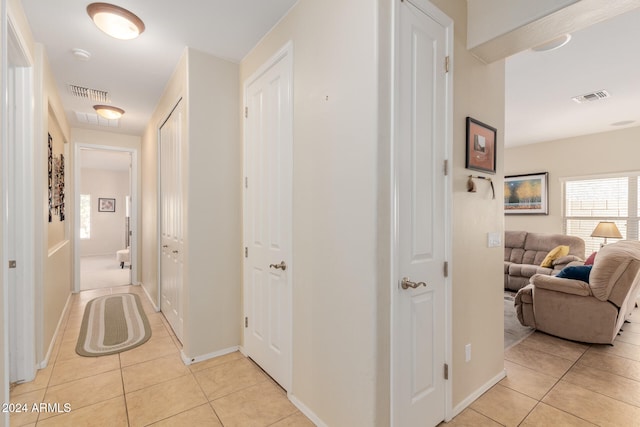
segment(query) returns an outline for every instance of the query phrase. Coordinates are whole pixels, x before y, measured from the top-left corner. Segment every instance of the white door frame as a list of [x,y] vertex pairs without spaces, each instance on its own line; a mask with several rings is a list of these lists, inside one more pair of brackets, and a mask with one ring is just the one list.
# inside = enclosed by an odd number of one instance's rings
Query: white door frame
[[[7,56],[3,58],[3,94],[5,94],[3,112],[3,140],[2,149],[3,189],[5,208],[3,214],[3,229],[7,232],[11,226],[13,238],[9,239],[5,236],[3,240],[3,259],[4,271],[3,282],[7,292],[13,286],[13,291],[9,310],[4,314],[11,317],[11,323],[5,321],[5,329],[12,325],[10,332],[6,330],[10,346],[18,356],[9,359],[10,371],[15,380],[32,381],[35,377],[36,370],[35,309],[35,195],[36,175],[34,159],[34,91],[33,60],[25,47],[26,43],[19,35],[11,15],[7,15],[7,30],[3,36],[3,40],[7,40],[6,48]],[[12,160],[7,156],[12,151],[15,156],[13,176],[9,178],[9,164]],[[16,259],[17,269],[10,271],[6,270],[9,259]],[[13,192],[14,207],[7,206],[9,192]],[[13,179],[15,184],[11,190],[9,186]],[[10,97],[13,105],[6,105]],[[12,213],[15,218],[8,218]]]
[[[393,30],[394,40],[392,46],[393,65],[392,70],[392,100],[393,106],[391,115],[392,129],[390,165],[391,197],[389,201],[391,208],[391,244],[390,251],[392,260],[388,284],[391,298],[390,329],[390,373],[391,377],[390,386],[390,407],[391,421],[393,426],[396,398],[394,394],[395,360],[395,349],[399,341],[394,332],[395,309],[399,272],[399,228],[398,224],[399,170],[396,153],[397,149],[399,116],[397,70],[399,62],[399,30],[400,2],[393,2]],[[448,16],[427,0],[407,0],[412,4],[445,28],[450,59],[449,77],[447,82],[446,93],[445,156],[448,160],[452,170],[451,160],[453,156],[453,50],[453,21]],[[445,280],[445,360],[449,367],[449,376],[445,384],[445,421],[451,420],[452,415],[452,380],[453,376],[452,361],[452,307],[451,272]],[[452,180],[449,175],[445,179],[445,257],[448,261],[449,271],[452,272]]]
[[[293,396],[293,346],[294,342],[293,337],[293,274],[294,270],[293,253],[293,225],[291,228],[291,256],[287,263],[287,268],[290,274],[289,287],[286,297],[288,303],[283,318],[288,319],[289,328],[288,335],[288,376],[287,380],[288,384],[280,384],[286,389],[289,396]],[[259,78],[272,67],[279,62],[286,58],[288,60],[291,74],[291,87],[293,87],[293,43],[289,41],[264,63],[250,76],[243,82],[243,105],[248,105],[248,88]],[[248,125],[247,120],[243,120],[243,177],[247,177],[248,168],[247,143]],[[246,258],[243,258],[243,316],[248,315],[249,303],[247,299],[248,291],[247,277],[244,277]],[[247,193],[243,190],[243,239],[247,237],[247,231],[250,225],[248,223],[247,200]],[[289,119],[291,125],[290,134],[289,136],[293,142],[293,117]],[[291,98],[291,115],[293,116],[293,89],[289,95]],[[240,351],[247,356],[247,353],[243,346]],[[291,166],[293,172],[293,157],[291,152]],[[243,241],[243,246],[248,247],[247,242]],[[247,329],[243,328],[243,337],[246,330]],[[293,220],[293,205],[292,207],[292,222]]]
[[92,144],[88,143],[76,143],[74,147],[74,174],[73,178],[74,206],[74,213],[73,236],[74,244],[73,249],[74,271],[73,292],[76,293],[80,292],[81,279],[80,258],[80,202],[79,204],[80,194],[81,164],[80,150],[85,149],[124,152],[130,153],[131,157],[130,182],[131,183],[130,230],[132,236],[130,240],[130,252],[131,268],[130,275],[132,284],[137,285],[138,269],[137,257],[138,249],[138,227],[139,219],[137,207],[139,203],[138,172],[138,149],[134,148],[103,145]]

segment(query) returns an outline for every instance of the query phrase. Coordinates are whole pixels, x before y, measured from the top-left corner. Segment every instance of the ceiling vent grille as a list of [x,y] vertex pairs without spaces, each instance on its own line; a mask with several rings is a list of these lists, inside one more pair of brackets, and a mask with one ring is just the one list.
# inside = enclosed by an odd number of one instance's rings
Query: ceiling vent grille
[[99,102],[106,103],[110,102],[108,92],[100,90],[85,87],[69,84],[68,87],[71,94],[76,97],[80,98],[89,99],[93,101]]
[[610,94],[604,90],[594,92],[574,97],[573,96],[572,100],[578,103],[584,103],[596,101],[610,97]]

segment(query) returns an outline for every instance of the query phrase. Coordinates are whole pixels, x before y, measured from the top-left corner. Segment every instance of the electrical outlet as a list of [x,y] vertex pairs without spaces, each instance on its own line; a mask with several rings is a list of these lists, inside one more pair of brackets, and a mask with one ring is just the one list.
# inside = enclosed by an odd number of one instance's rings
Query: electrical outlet
[[465,346],[465,361],[468,362],[471,360],[471,345],[470,343],[466,345]]
[[501,233],[497,232],[489,232],[487,236],[487,243],[489,248],[496,247],[500,247],[502,243],[501,240]]

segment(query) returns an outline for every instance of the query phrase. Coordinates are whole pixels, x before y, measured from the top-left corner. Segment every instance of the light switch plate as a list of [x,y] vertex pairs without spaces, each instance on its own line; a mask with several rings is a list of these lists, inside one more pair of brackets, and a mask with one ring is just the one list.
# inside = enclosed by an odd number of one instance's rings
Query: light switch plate
[[501,233],[497,232],[489,232],[488,235],[488,246],[489,248],[494,247],[499,247],[502,245],[501,238]]

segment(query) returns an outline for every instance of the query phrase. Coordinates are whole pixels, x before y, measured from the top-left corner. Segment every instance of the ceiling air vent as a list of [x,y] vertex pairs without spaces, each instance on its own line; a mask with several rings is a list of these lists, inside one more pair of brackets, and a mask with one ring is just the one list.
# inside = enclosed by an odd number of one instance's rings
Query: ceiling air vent
[[69,84],[68,87],[71,94],[76,97],[80,98],[89,99],[93,101],[99,102],[106,103],[110,102],[108,92],[101,90],[94,89],[75,85]]
[[572,100],[578,103],[584,103],[601,100],[605,98],[609,98],[610,96],[608,92],[604,90],[594,92],[578,96],[572,98]]

